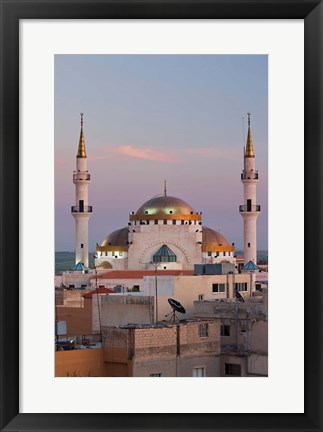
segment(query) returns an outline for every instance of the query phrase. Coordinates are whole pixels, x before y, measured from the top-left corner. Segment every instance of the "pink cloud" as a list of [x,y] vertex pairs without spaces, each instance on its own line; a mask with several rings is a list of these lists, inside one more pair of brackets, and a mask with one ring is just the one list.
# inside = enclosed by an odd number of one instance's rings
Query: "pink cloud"
[[174,162],[178,159],[175,154],[171,152],[163,150],[148,148],[140,148],[129,145],[123,145],[125,146],[111,147],[106,147],[102,149],[100,154],[94,155],[89,155],[89,159],[93,161],[108,160],[119,160],[123,158],[136,158],[146,160],[165,162]]
[[169,152],[154,149],[148,148],[142,149],[133,147],[129,145],[125,146],[123,146],[118,149],[121,154],[131,157],[139,158],[149,160],[162,161],[169,162],[174,161],[175,157]]
[[191,154],[204,157],[211,157],[225,159],[229,159],[236,156],[238,153],[236,149],[232,149],[205,147],[198,147],[194,148],[190,148],[186,149],[187,154]]

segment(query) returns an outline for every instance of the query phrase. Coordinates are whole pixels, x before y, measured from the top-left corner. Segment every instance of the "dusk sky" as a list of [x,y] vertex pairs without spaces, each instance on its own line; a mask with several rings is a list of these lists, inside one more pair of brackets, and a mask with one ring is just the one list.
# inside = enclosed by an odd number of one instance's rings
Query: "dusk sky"
[[135,211],[146,201],[155,195],[163,193],[164,179],[167,179],[167,194],[178,197],[189,203],[198,212],[203,211],[203,225],[221,232],[230,243],[234,242],[237,249],[243,248],[243,220],[238,210],[243,201],[243,187],[239,177],[243,166],[243,152],[247,131],[247,112],[251,112],[251,127],[259,179],[257,190],[257,203],[263,207],[257,222],[258,250],[268,248],[268,60],[264,55],[55,55],[55,251],[75,251],[75,223],[70,211],[75,202],[75,187],[72,181],[80,130],[80,112],[84,112],[84,132],[91,182],[89,188],[89,205],[93,205],[93,214],[89,222],[89,250],[94,252],[96,243],[101,243],[110,232],[127,225],[129,212]]

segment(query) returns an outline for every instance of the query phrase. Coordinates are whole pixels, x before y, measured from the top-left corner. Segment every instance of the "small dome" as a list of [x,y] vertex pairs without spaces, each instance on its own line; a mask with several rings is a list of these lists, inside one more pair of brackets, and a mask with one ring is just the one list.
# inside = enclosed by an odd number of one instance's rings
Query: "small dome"
[[123,227],[125,228],[119,229],[109,234],[106,238],[102,243],[101,246],[110,246],[108,245],[115,246],[127,246],[128,244],[128,227]]
[[152,215],[189,215],[195,213],[193,208],[187,203],[181,199],[176,197],[168,196],[163,195],[155,197],[144,203],[137,211],[135,215],[139,216]]
[[106,261],[102,261],[104,262],[99,263],[96,268],[99,269],[111,269],[113,268],[110,262]]
[[203,226],[202,233],[202,237],[203,249],[206,250],[209,248],[222,247],[230,246],[228,242],[224,237],[223,235],[216,231],[210,228]]

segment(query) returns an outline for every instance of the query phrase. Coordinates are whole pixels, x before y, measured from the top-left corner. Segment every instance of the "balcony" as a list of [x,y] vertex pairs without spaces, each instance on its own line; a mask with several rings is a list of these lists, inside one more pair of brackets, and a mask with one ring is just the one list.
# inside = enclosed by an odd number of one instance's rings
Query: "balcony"
[[74,173],[73,176],[73,181],[81,181],[83,180],[90,181],[90,174],[78,173]]
[[71,212],[74,213],[92,213],[92,206],[72,206],[71,208]]
[[250,173],[246,173],[242,172],[241,175],[241,180],[250,180],[248,179],[258,180],[258,172]]
[[240,205],[239,207],[239,211],[240,213],[249,212],[260,212],[261,210],[261,206],[259,205],[250,205],[252,206],[244,205]]

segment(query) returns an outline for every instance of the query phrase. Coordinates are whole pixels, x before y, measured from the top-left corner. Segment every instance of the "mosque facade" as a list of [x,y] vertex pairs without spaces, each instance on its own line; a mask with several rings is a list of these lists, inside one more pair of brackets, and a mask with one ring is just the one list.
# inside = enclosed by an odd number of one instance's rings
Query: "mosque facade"
[[[164,193],[153,197],[140,206],[136,212],[130,212],[127,226],[111,232],[101,243],[96,245],[96,254],[95,265],[98,270],[107,270],[111,269],[124,270],[157,269],[162,270],[193,270],[195,264],[236,263],[234,243],[230,244],[221,233],[203,225],[202,212],[197,211],[183,199],[168,195],[165,180]],[[256,264],[257,245],[256,240],[256,222],[260,212],[260,207],[256,202],[256,188],[258,180],[258,173],[255,169],[255,158],[251,135],[249,114],[248,123],[248,134],[246,146],[244,150],[244,168],[241,175],[244,193],[244,204],[239,206],[239,210],[244,222],[244,260],[245,264],[251,261]],[[90,175],[87,169],[87,160],[83,129],[83,114],[81,114],[81,130],[77,156],[76,169],[73,174],[73,179],[76,189],[76,205],[72,207],[72,213],[76,223],[76,264],[81,263],[88,268],[88,224],[92,211],[92,207],[88,205],[88,189],[90,181]]]

